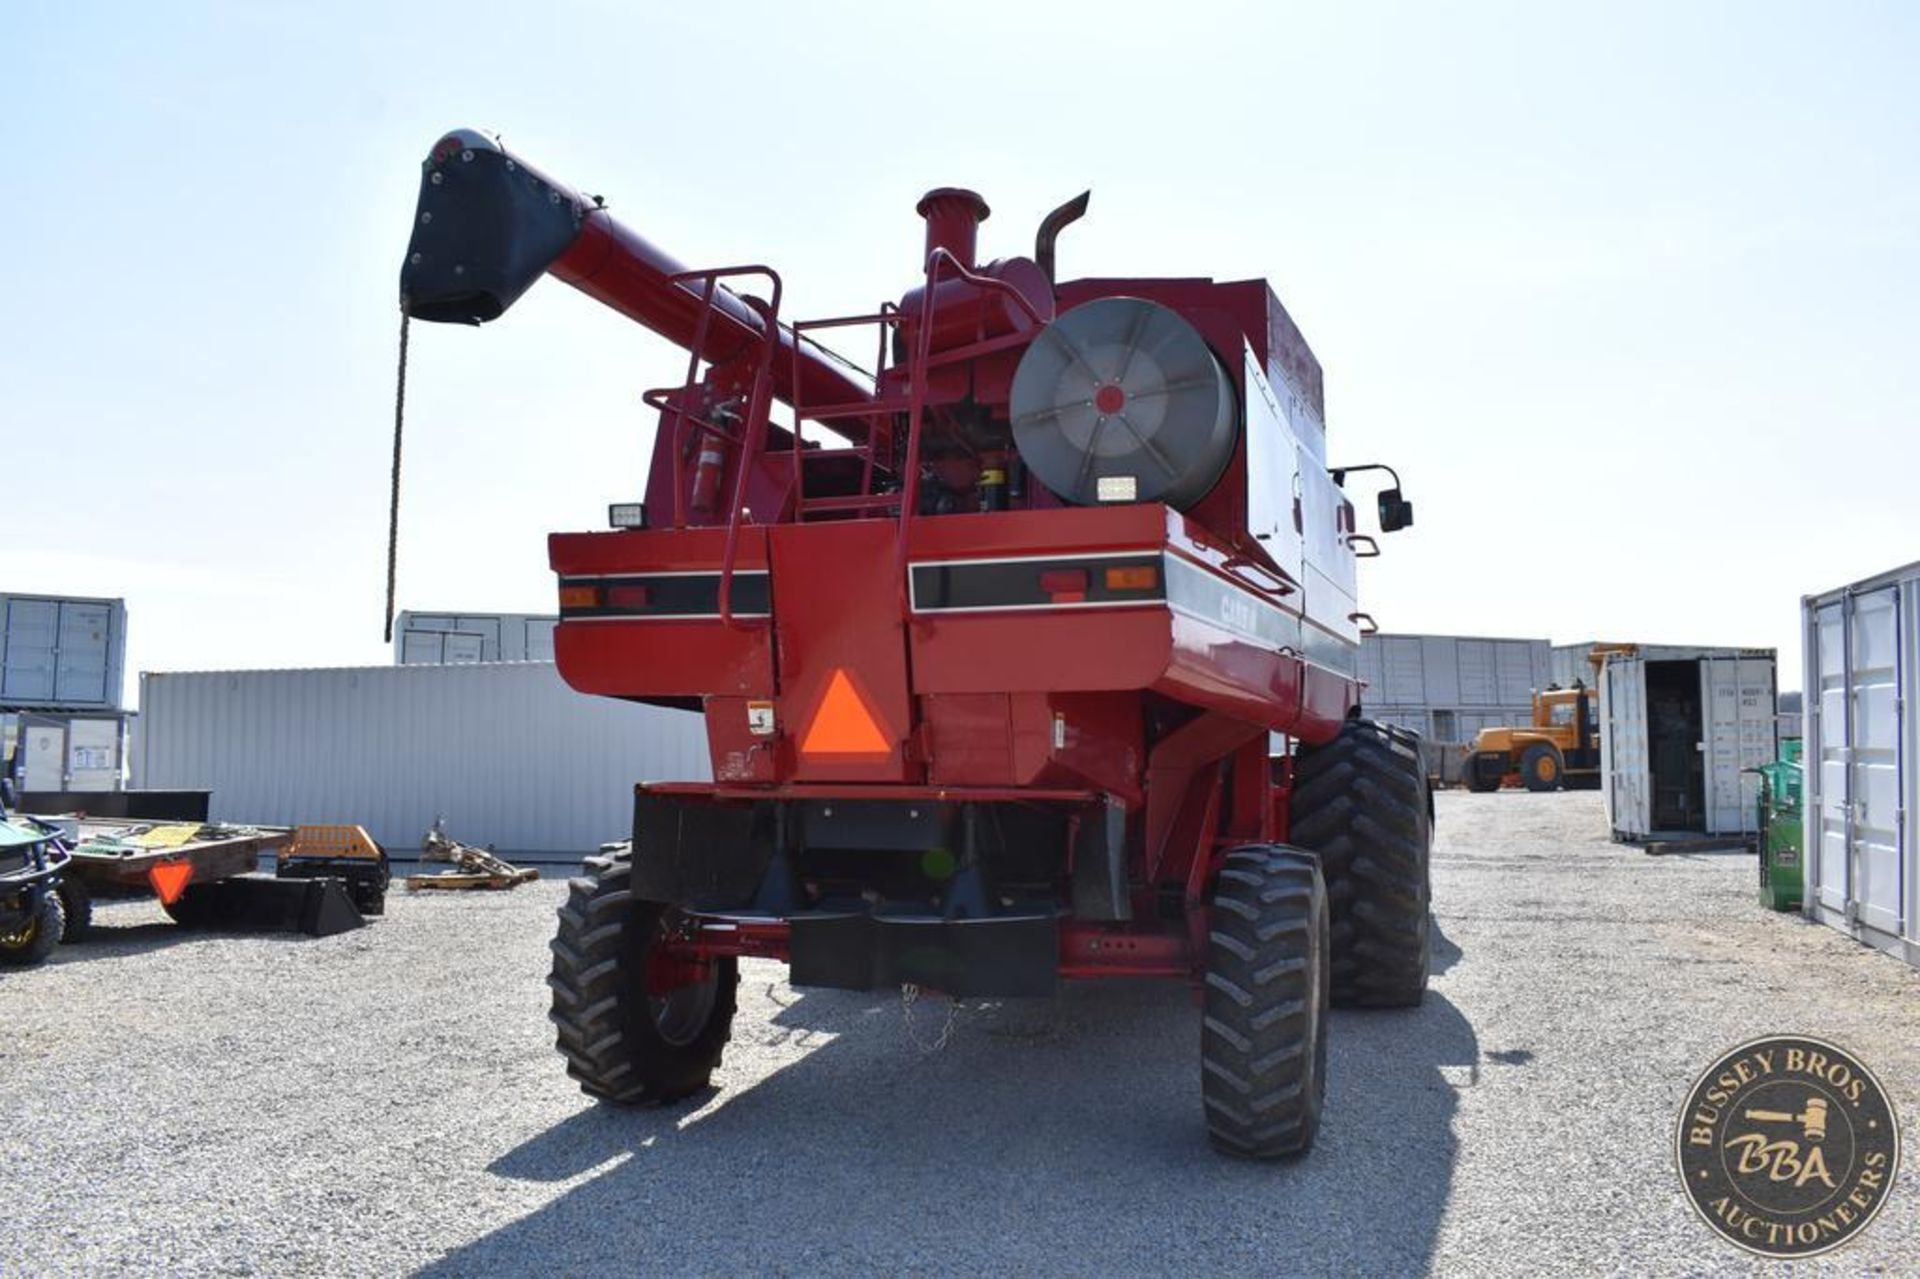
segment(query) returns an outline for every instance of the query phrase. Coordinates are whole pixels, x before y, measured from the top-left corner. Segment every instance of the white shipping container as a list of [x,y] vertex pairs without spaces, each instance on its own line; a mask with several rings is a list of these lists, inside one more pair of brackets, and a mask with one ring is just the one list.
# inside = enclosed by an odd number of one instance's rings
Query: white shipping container
[[1615,838],[1632,841],[1755,833],[1757,826],[1758,777],[1750,771],[1776,757],[1776,664],[1773,650],[1682,650],[1683,656],[1616,655],[1607,661],[1601,682],[1602,770],[1609,822]]
[[558,616],[493,613],[431,613],[403,610],[396,620],[394,641],[396,665],[526,661],[549,662],[553,660],[553,628]]
[[0,593],[0,709],[112,710],[120,707],[126,631],[126,612],[123,600]]
[[1417,708],[1484,709],[1530,708],[1531,694],[1549,683],[1549,646],[1546,640],[1421,635],[1379,634],[1363,639],[1358,664],[1359,676],[1369,685],[1363,695],[1364,705],[1406,711]]
[[0,768],[12,763],[21,789],[28,792],[106,792],[121,789],[124,733],[121,718],[70,715],[57,712],[0,713]]
[[576,693],[548,662],[143,674],[134,752],[135,785],[149,789],[210,789],[213,819],[264,824],[347,823],[363,825],[397,857],[408,857],[437,818],[452,837],[528,860],[572,860],[632,831],[633,785],[641,781],[701,781],[710,777],[703,720],[699,715]]
[[1920,804],[1920,562],[1802,601],[1806,691],[1804,710],[1806,914],[1920,968],[1920,858],[1913,826]]

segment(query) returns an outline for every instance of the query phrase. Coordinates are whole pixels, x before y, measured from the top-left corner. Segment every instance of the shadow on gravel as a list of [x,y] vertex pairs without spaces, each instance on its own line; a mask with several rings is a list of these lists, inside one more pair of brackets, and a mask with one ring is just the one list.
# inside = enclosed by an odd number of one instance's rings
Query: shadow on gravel
[[[326,940],[292,930],[189,928],[167,921],[122,925],[95,921],[82,941],[58,946],[50,962],[56,964],[123,959],[142,956],[177,945],[200,941],[243,938],[266,938],[298,945]],[[371,927],[379,922],[377,918],[368,921]]]
[[1430,941],[1430,974],[1437,977],[1451,969],[1464,954],[1459,946],[1446,936],[1437,919],[1430,921],[1431,936]]
[[[776,990],[789,1003],[770,1023],[736,1022],[735,1055],[819,1037],[820,1046],[751,1087],[720,1092],[703,1114],[588,1107],[493,1162],[491,1174],[537,1184],[599,1174],[527,1216],[446,1256],[426,1274],[808,1270],[1158,1271],[1407,1273],[1426,1268],[1452,1181],[1457,1091],[1478,1081],[1479,1043],[1459,1009],[1437,993],[1414,1012],[1336,1013],[1331,1026],[1329,1102],[1317,1148],[1300,1162],[1253,1165],[1216,1156],[1205,1141],[1199,1100],[1198,1013],[1186,991],[1165,986],[1071,986],[1058,999],[967,1006],[946,1049],[924,1054],[907,1037],[895,997]],[[1458,948],[1436,937],[1436,971],[1458,957]]]

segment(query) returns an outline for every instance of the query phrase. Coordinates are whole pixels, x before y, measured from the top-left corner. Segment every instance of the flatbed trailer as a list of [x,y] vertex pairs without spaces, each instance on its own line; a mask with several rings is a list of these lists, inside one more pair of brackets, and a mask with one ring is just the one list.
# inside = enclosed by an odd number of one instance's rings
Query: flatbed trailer
[[[102,896],[159,895],[164,899],[179,894],[164,891],[161,884],[179,873],[162,870],[160,883],[153,878],[156,869],[184,865],[191,868],[189,876],[178,886],[183,890],[189,885],[215,882],[257,870],[263,853],[270,858],[293,839],[291,828],[224,827],[202,825],[197,833],[176,843],[141,843],[146,836],[175,829],[177,824],[134,824],[81,818],[73,841],[71,872]],[[72,826],[73,819],[48,818],[54,824]]]
[[180,926],[269,931],[297,931],[319,936],[360,926],[365,921],[349,895],[346,881],[338,877],[284,878],[259,870],[263,857],[270,860],[295,841],[295,829],[194,823],[133,823],[66,816],[39,819],[67,831],[72,850],[69,875],[103,897],[156,896],[170,917]]

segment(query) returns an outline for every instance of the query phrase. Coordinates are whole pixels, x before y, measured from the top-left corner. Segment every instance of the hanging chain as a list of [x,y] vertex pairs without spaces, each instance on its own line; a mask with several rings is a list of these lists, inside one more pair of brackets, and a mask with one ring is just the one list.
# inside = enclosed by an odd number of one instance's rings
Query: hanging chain
[[396,589],[398,527],[403,433],[410,313],[403,299],[401,307],[391,473],[389,531],[387,554],[384,642],[392,643]]
[[919,1001],[922,991],[917,985],[909,983],[901,986],[903,1026],[908,1038],[924,1056],[939,1052],[947,1046],[955,1030],[959,1002],[956,998],[948,1000],[945,1020],[936,1037],[927,1039],[916,1026],[914,1019],[914,1006]]

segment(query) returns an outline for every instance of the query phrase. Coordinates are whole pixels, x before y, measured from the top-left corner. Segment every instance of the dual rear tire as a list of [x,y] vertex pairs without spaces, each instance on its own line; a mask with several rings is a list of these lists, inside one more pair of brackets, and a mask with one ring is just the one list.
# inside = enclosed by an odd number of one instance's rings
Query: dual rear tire
[[1231,851],[1218,877],[1211,915],[1202,1036],[1203,1093],[1210,1138],[1222,1151],[1252,1159],[1300,1155],[1311,1147],[1319,1124],[1326,1079],[1326,1023],[1328,1007],[1410,1008],[1424,1001],[1430,970],[1430,857],[1434,811],[1419,740],[1411,732],[1363,720],[1351,720],[1333,742],[1297,755],[1290,830],[1295,846],[1250,846]]
[[1330,912],[1332,1002],[1337,1006],[1372,1008],[1415,1007],[1424,1000],[1430,968],[1430,860],[1433,820],[1432,798],[1417,734],[1368,720],[1349,720],[1334,742],[1301,750],[1296,757],[1291,826],[1292,843],[1318,854],[1326,885]]

